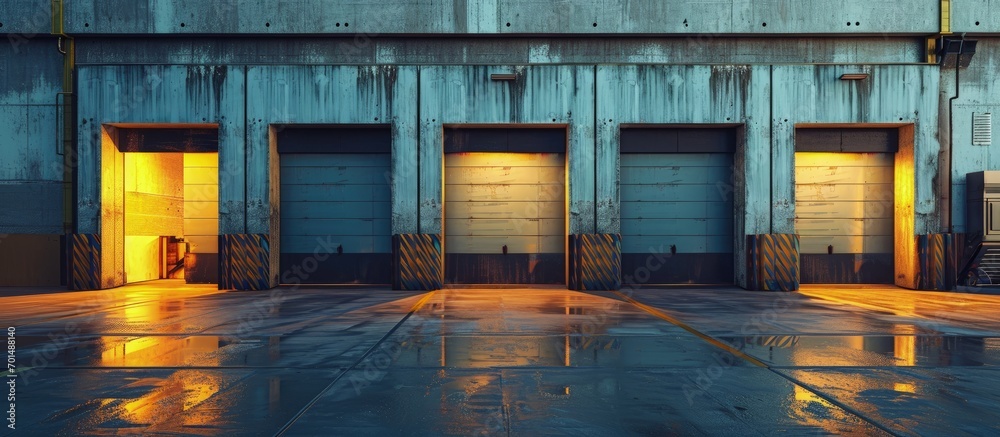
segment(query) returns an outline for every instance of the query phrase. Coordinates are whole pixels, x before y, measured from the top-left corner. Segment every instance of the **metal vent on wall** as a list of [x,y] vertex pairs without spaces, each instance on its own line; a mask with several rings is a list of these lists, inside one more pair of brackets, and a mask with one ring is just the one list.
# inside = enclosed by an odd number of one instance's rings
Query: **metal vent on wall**
[[979,113],[973,115],[973,145],[988,146],[992,144],[992,113]]

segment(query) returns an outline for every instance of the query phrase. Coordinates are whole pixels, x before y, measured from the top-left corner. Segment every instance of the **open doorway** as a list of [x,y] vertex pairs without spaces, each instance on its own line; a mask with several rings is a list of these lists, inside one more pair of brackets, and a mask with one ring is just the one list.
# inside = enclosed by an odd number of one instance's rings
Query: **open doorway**
[[108,127],[108,135],[116,147],[112,150],[106,149],[102,163],[105,194],[103,203],[107,207],[103,216],[106,242],[114,243],[112,255],[116,280],[116,285],[163,279],[183,279],[188,283],[218,283],[219,176],[217,127],[213,126],[173,126],[117,125]]

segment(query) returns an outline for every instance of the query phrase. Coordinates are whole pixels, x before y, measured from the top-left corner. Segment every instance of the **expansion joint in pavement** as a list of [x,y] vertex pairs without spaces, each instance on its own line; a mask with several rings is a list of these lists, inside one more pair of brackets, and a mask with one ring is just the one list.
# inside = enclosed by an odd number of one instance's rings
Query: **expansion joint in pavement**
[[773,368],[763,361],[749,355],[727,343],[717,339],[696,329],[659,309],[638,301],[631,297],[618,291],[612,292],[623,300],[639,308],[653,316],[679,327],[712,345],[743,359],[759,367],[764,368],[787,380],[791,383],[811,392],[825,401],[853,415],[884,432],[895,437],[900,437],[902,435],[883,425],[859,411],[792,377]]
[[297,420],[298,420],[346,375],[362,363],[379,348],[379,346],[394,334],[409,318],[423,307],[433,296],[437,292],[433,291],[428,293],[414,304],[408,312],[385,334],[348,368],[344,370],[290,419],[273,435],[276,437],[284,435]]
[[759,367],[768,368],[767,364],[726,343],[701,332],[677,319],[656,308],[640,302],[629,296],[617,291],[613,292],[622,299],[631,304],[654,316],[677,326],[713,345],[747,361]]

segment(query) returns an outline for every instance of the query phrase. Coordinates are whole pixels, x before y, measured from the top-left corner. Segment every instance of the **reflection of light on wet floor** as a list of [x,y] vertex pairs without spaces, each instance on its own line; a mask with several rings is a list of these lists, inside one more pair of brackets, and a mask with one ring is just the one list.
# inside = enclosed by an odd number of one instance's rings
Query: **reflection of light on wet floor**
[[403,337],[407,340],[397,361],[400,366],[470,368],[540,366],[555,367],[602,366],[608,365],[649,366],[685,362],[679,365],[706,365],[687,362],[693,349],[713,349],[700,343],[693,347],[687,343],[688,337],[681,329],[656,321],[652,327],[648,323],[655,318],[629,304],[597,296],[565,291],[528,289],[495,291],[494,290],[444,290],[434,296],[410,321],[411,325],[420,328]]
[[726,337],[721,339],[745,352],[774,366],[834,367],[843,366],[979,366],[1000,364],[1000,339],[966,336],[918,335],[912,325],[894,330],[905,335],[833,336],[808,336]]
[[219,365],[218,356],[213,357],[213,353],[219,349],[220,340],[217,336],[167,337],[154,336],[152,337],[103,337],[102,341],[104,349],[101,353],[100,365],[104,366],[127,367],[142,367],[173,366],[189,364],[194,358],[198,357],[198,365],[215,366]]
[[[793,400],[798,402],[807,403],[815,402],[831,408],[833,406],[827,401],[823,399],[813,392],[805,388],[798,385],[793,385]],[[808,404],[803,407],[808,408]]]
[[[612,336],[587,337],[570,335],[555,336],[458,336],[428,337],[401,345],[401,353],[394,363],[405,366],[431,366],[477,368],[535,366],[565,367],[620,364],[631,362],[622,357],[623,340]],[[635,352],[643,348],[653,353],[646,357],[646,361],[658,359],[657,351],[663,354],[669,353],[669,345],[656,343],[651,338],[649,342],[637,341],[631,347]],[[643,363],[643,357],[635,356],[632,364]]]
[[901,366],[913,366],[917,365],[917,337],[913,336],[914,330],[912,325],[906,325],[902,326],[898,326],[895,330],[897,334],[912,334],[910,335],[898,335],[893,338],[894,345],[893,348],[893,353],[897,361],[897,364]]
[[[839,423],[844,423],[850,416],[845,412],[811,391],[796,384],[793,389],[788,401],[789,407],[787,411],[788,417],[807,427],[824,430],[831,435],[842,434],[844,430],[839,427]],[[817,414],[818,411],[825,411],[832,414],[832,416]]]
[[995,316],[1000,310],[1000,296],[995,295],[905,290],[894,286],[856,286],[838,285],[834,286],[813,284],[802,286],[799,292],[802,295],[883,313],[888,313],[896,316],[917,319],[938,319],[940,315],[947,314],[947,318],[969,327],[994,331],[1000,328],[1000,323]]
[[[184,370],[173,373],[167,379],[155,381],[156,387],[138,398],[123,404],[124,413],[120,418],[133,426],[147,426],[165,421],[175,414],[190,410],[196,407],[219,392],[223,384],[221,378],[215,373],[196,370]],[[184,426],[200,426],[209,425],[216,422],[220,416],[221,411],[203,410],[198,414],[186,415],[184,419]],[[148,384],[152,381],[140,381],[136,384]]]
[[[52,366],[83,367],[150,367],[227,366],[251,366],[272,365],[286,358],[282,353],[283,338],[279,336],[248,338],[237,338],[208,335],[176,336],[108,336],[82,338],[62,349],[56,349],[43,337],[25,337],[33,347],[26,349],[29,353],[45,354],[48,364]],[[298,356],[307,358],[319,354],[316,344],[303,343],[290,346],[293,350],[301,352]],[[317,360],[323,359],[318,355]]]

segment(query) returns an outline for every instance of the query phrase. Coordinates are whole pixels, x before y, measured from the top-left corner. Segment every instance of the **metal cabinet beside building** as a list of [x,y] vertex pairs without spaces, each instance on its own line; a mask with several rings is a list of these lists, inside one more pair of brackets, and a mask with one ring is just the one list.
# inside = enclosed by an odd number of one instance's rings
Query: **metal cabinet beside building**
[[981,235],[984,242],[1000,242],[1000,171],[981,171],[968,174],[966,179],[967,199],[967,233],[974,236]]

